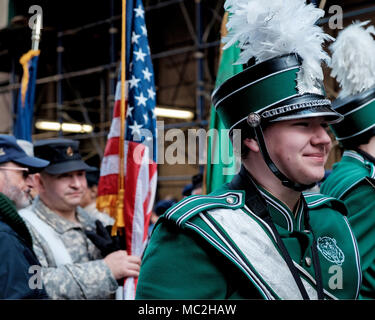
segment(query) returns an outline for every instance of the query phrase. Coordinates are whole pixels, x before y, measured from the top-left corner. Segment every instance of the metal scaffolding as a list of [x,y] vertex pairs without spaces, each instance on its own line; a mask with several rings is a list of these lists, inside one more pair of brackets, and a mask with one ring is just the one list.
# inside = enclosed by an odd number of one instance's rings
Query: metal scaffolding
[[[35,84],[39,85],[54,82],[56,86],[56,120],[62,123],[65,113],[69,113],[69,103],[78,103],[87,122],[91,122],[87,115],[85,104],[90,98],[81,98],[65,100],[63,81],[68,81],[73,78],[94,75],[102,81],[109,81],[109,87],[108,92],[99,92],[101,108],[100,112],[103,122],[108,122],[111,113],[102,111],[113,104],[116,79],[116,70],[118,66],[116,59],[116,40],[117,26],[121,17],[115,14],[114,0],[110,0],[110,16],[106,19],[66,30],[57,30],[56,65],[56,74],[39,78]],[[171,103],[173,105],[179,92],[189,60],[193,57],[196,63],[196,77],[195,81],[196,93],[196,101],[195,105],[196,121],[187,123],[175,123],[176,127],[193,126],[203,126],[207,125],[205,102],[210,95],[210,91],[213,87],[214,80],[211,74],[208,78],[209,82],[205,78],[205,69],[208,64],[207,57],[204,51],[210,48],[218,48],[220,42],[219,33],[214,41],[208,41],[208,36],[213,27],[219,25],[222,14],[223,1],[205,1],[207,6],[212,4],[212,17],[204,26],[202,15],[202,0],[195,0],[195,11],[188,9],[184,0],[166,0],[152,4],[151,1],[145,1],[145,9],[149,15],[173,6],[175,10],[180,10],[184,19],[190,38],[191,45],[183,46],[176,48],[163,50],[152,54],[152,59],[155,65],[157,60],[166,59],[180,55],[186,55],[184,63],[179,65],[176,71],[179,75],[179,80],[174,86]],[[109,29],[109,59],[108,64],[100,65],[90,68],[68,72],[64,72],[63,67],[69,62],[64,58],[65,52],[65,38],[76,36],[80,33],[97,27]],[[16,94],[20,86],[15,74],[14,66],[11,72],[11,80],[7,86],[0,87],[0,93],[11,91]],[[94,139],[103,135],[102,130],[95,134],[82,136],[83,139],[88,136]],[[49,102],[38,107],[43,109],[47,104],[50,108],[54,103]],[[157,83],[159,90],[163,90],[163,83]],[[99,124],[102,129],[108,129],[103,123]],[[105,85],[101,82],[102,91],[106,91]],[[13,106],[16,102],[16,95],[13,101]],[[167,125],[173,128],[173,123]],[[59,132],[60,137],[63,132]],[[106,94],[106,98],[102,97]]]
[[[50,119],[58,120],[61,124],[65,119],[75,119],[74,113],[80,113],[80,121],[97,126],[95,132],[88,134],[69,135],[69,138],[78,139],[89,142],[85,158],[89,160],[95,154],[99,160],[103,155],[105,140],[111,121],[117,75],[118,62],[117,49],[120,45],[119,40],[119,32],[120,16],[116,6],[117,2],[110,0],[107,18],[70,28],[60,30],[58,25],[53,26],[57,42],[49,45],[50,54],[56,48],[55,72],[37,78],[37,86],[48,86],[55,89],[55,100],[44,101],[41,97],[36,104],[35,116],[44,114]],[[185,107],[189,104],[181,104],[181,93],[185,87],[194,87],[194,102],[189,106],[196,114],[194,121],[184,122],[170,121],[166,123],[165,128],[183,128],[194,127],[201,128],[207,126],[210,108],[210,97],[215,81],[215,74],[218,62],[220,39],[220,29],[224,0],[144,0],[147,21],[152,23],[147,28],[156,28],[160,34],[149,32],[149,38],[154,66],[160,71],[163,66],[162,62],[167,61],[170,69],[168,74],[173,74],[177,80],[173,83],[164,83],[162,78],[156,78],[157,92],[162,94],[164,90],[169,90],[167,102],[158,100],[159,104]],[[72,69],[66,52],[72,37],[78,37],[99,30],[107,30],[108,58],[106,62],[89,67]],[[0,93],[11,92],[13,106],[15,105],[19,84],[15,58],[9,50],[0,46],[0,57],[8,56],[11,62],[9,83],[5,85],[0,85]],[[173,16],[168,18],[173,22],[178,22],[181,34],[181,41],[175,41],[172,45],[168,45],[169,40],[161,41],[167,39],[170,31],[159,25],[165,23],[166,16],[163,11],[174,12]],[[357,17],[375,12],[375,6],[371,5],[365,1],[360,3],[356,6],[348,1],[350,10],[344,13],[344,19]],[[96,89],[88,95],[83,95],[75,86],[76,81],[84,81],[88,78],[95,78],[98,83]],[[195,77],[187,80],[186,75],[193,65]],[[330,17],[325,17],[318,22],[323,25],[328,23]],[[326,5],[326,11],[330,5],[329,0]],[[34,137],[45,137],[41,133]],[[177,21],[180,17],[183,22]],[[151,44],[156,44],[154,49]]]

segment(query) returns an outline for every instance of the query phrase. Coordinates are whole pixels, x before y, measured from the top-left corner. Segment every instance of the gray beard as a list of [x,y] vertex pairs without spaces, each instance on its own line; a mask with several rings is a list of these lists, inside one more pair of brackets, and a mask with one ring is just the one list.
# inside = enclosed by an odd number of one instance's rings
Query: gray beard
[[19,210],[26,207],[30,205],[30,201],[26,193],[18,189],[17,187],[11,186],[8,190],[8,198],[13,201],[16,206],[17,210]]
[[4,194],[12,201],[13,201],[17,209],[19,210],[26,207],[30,205],[31,203],[27,194],[24,192],[18,189],[17,187],[10,185],[4,190]]

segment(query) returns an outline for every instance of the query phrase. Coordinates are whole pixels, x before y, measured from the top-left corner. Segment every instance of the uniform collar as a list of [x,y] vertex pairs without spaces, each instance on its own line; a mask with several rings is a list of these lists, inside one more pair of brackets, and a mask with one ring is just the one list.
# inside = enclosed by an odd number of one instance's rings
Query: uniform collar
[[358,150],[354,150],[359,154],[366,160],[372,163],[373,164],[375,164],[375,158],[373,156],[366,152],[360,149],[356,149]]
[[355,150],[347,150],[343,152],[342,161],[360,164],[361,166],[365,166],[369,168],[374,168],[375,164],[375,160],[372,156],[367,153],[363,151]]
[[44,204],[42,200],[41,200],[38,195],[35,199],[32,206],[32,210],[38,215],[38,217],[48,224],[58,233],[62,234],[72,229],[83,229],[83,223],[85,219],[82,215],[79,210],[76,210],[76,215],[79,222],[73,222],[64,218],[57,214]]
[[345,161],[349,161],[360,162],[363,164],[365,164],[365,159],[361,154],[354,150],[345,150],[343,154],[342,159]]
[[304,199],[302,199],[303,195],[301,193],[301,197],[298,202],[294,214],[286,204],[277,198],[268,191],[261,187],[262,186],[257,185],[258,190],[265,200],[268,206],[271,217],[275,224],[290,232],[297,231],[303,231],[305,224],[305,209],[303,205]]
[[[290,232],[303,230],[305,223],[305,213],[304,213],[306,206],[303,205],[305,201],[302,194],[299,202],[299,206],[295,209],[297,213],[295,217],[293,212],[281,201],[269,192],[257,184],[243,165],[240,171],[229,184],[229,189],[240,190],[244,190],[246,194],[245,197],[245,203],[247,203],[249,208],[253,210],[260,218],[269,214],[276,225]],[[255,204],[258,202],[262,202],[262,204]]]

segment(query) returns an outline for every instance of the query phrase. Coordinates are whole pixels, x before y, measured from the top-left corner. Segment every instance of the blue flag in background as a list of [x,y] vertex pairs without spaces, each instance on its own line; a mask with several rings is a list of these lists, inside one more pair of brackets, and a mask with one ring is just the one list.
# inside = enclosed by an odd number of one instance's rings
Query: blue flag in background
[[13,133],[16,138],[26,140],[32,142],[32,131],[34,107],[37,66],[40,50],[31,50],[25,54],[21,57],[20,62],[23,67],[23,74],[21,83],[21,87],[19,91],[17,107],[15,111],[16,117],[14,124]]

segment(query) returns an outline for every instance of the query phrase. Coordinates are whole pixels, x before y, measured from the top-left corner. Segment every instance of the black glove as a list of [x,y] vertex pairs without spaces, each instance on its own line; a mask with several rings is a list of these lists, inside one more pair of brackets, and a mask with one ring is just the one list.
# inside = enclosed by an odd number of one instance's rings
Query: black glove
[[122,248],[121,243],[125,243],[124,239],[119,236],[111,236],[111,232],[112,226],[104,227],[102,223],[98,220],[95,221],[96,227],[96,232],[86,230],[85,232],[87,236],[101,252],[102,256],[105,257],[109,254],[116,251],[121,250],[125,250],[125,248]]

